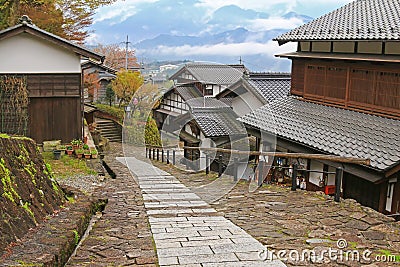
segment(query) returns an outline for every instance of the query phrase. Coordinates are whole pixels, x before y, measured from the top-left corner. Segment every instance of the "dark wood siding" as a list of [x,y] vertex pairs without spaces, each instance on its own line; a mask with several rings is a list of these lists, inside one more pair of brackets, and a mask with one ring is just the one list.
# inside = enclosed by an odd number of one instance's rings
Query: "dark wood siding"
[[[400,70],[397,70],[398,65],[392,64],[382,65],[366,63],[339,61],[308,60],[304,68],[300,60],[293,60],[292,87],[291,91],[293,95],[301,95],[310,100],[343,107],[391,117],[400,118]],[[304,86],[300,81],[304,80]],[[302,85],[304,89],[302,92]]]
[[80,92],[81,74],[28,74],[27,77],[27,85],[29,92],[29,97],[80,97]]
[[380,194],[380,187],[372,183],[361,178],[355,176],[345,172],[343,182],[343,194],[344,198],[348,198],[355,199],[361,204],[372,208],[376,210],[380,209],[379,208]]
[[305,70],[304,68],[305,64],[304,60],[300,60],[294,59],[292,63],[292,71],[291,88],[291,92],[294,96],[295,95],[303,96],[304,92],[304,84]]
[[81,114],[81,105],[80,98],[74,97],[53,97],[39,98],[35,97],[30,99],[29,112],[29,126],[30,132],[29,134],[36,142],[41,143],[46,140],[61,140],[65,143],[70,141],[73,139],[81,138],[82,119]]

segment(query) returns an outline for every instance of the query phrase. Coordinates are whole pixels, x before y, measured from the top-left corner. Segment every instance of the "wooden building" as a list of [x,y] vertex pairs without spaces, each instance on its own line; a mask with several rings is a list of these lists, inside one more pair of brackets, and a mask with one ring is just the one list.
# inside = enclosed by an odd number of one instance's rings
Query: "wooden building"
[[[100,61],[104,60],[102,56],[45,31],[35,26],[27,16],[22,16],[20,24],[0,32],[0,56],[2,60],[0,67],[1,88],[0,105],[2,121],[0,132],[19,134],[24,134],[31,137],[40,143],[46,140],[52,140],[59,139],[66,143],[72,139],[82,138],[83,112],[81,57]],[[10,80],[20,80],[19,88],[21,93],[20,99],[25,99],[23,108],[4,92],[12,93],[9,89]],[[24,111],[18,114],[9,109],[13,105]],[[22,126],[16,128],[12,126],[12,121],[19,121]]]
[[104,103],[108,104],[109,102],[106,98],[106,94],[107,88],[110,84],[116,77],[117,70],[104,65],[100,62],[98,62],[91,60],[86,60],[81,64],[82,68],[82,72],[84,79],[84,103],[92,102],[99,103]]
[[244,73],[248,71],[244,65],[227,65],[212,63],[208,63],[192,62],[186,64],[175,73],[169,78],[177,85],[179,85],[196,82],[198,88],[201,92],[203,96],[215,96],[220,93],[224,90],[229,86],[236,82],[242,77]]
[[[291,96],[263,107],[241,118],[251,131],[259,130],[277,134],[277,150],[296,152],[315,152],[371,159],[371,166],[358,166],[344,163],[343,197],[354,199],[381,212],[391,214],[400,213],[400,47],[399,0],[390,1],[382,0],[357,0],[347,5],[282,35],[274,39],[280,43],[298,42],[297,52],[278,55],[292,60]],[[331,185],[334,178],[318,173],[307,173],[308,189],[321,190],[323,185]],[[333,171],[340,165],[321,161],[305,161],[304,167],[312,170]],[[274,123],[266,118],[268,111],[274,119]]]
[[256,73],[248,72],[239,80],[217,95],[216,98],[232,107],[233,111],[239,116],[243,116],[260,107],[280,98],[288,96],[290,89],[290,83],[291,79],[289,73]]

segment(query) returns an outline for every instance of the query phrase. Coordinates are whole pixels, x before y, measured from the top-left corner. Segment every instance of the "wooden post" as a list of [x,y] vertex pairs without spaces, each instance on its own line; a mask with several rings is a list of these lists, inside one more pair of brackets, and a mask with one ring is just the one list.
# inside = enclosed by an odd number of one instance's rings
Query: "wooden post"
[[151,148],[149,148],[148,151],[149,151],[148,158],[151,159]]
[[167,150],[167,164],[169,164],[169,150]]
[[335,202],[340,202],[341,189],[341,185],[343,176],[343,169],[341,167],[337,167],[339,168],[336,168],[335,183],[335,193],[334,198]]
[[146,147],[145,157],[147,158],[148,148]]
[[155,148],[153,148],[153,160],[155,160]]
[[207,154],[205,154],[205,158],[206,170],[206,175],[208,175],[210,171],[209,160],[209,155]]
[[161,153],[161,159],[163,163],[164,161],[164,151],[162,148]]
[[234,166],[233,170],[234,174],[234,180],[235,182],[238,181],[238,159],[236,156],[234,159]]
[[159,149],[157,149],[157,161],[159,161]]
[[265,162],[263,161],[259,161],[258,168],[259,169],[258,174],[258,180],[257,182],[258,186],[262,186],[264,178],[264,174],[263,171]]
[[297,185],[297,176],[298,168],[297,164],[293,164],[292,177],[292,184],[291,191],[296,191]]
[[219,155],[218,170],[218,177],[221,177],[222,175],[222,154]]
[[173,159],[172,162],[173,165],[176,165],[176,151],[174,150],[171,152],[173,153],[172,158]]

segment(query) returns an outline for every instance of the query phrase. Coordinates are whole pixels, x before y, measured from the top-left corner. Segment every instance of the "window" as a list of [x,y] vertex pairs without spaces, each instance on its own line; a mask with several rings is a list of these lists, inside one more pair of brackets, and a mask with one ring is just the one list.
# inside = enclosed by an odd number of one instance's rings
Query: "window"
[[347,73],[347,69],[345,68],[333,67],[328,67],[327,70],[325,84],[325,96],[331,98],[339,99],[344,101],[346,97],[346,93]]
[[388,72],[378,72],[377,75],[376,89],[376,93],[375,104],[379,106],[398,109],[400,108],[400,73]]
[[353,69],[351,72],[350,82],[349,95],[349,101],[370,104],[374,104],[374,87],[373,82],[374,84],[375,75],[374,71],[370,70],[357,69]]
[[393,197],[395,183],[393,183],[389,182],[387,190],[386,208],[386,211],[390,212],[392,211]]
[[307,66],[306,72],[306,80],[305,93],[308,94],[319,96],[323,96],[324,94],[325,68],[324,66]]

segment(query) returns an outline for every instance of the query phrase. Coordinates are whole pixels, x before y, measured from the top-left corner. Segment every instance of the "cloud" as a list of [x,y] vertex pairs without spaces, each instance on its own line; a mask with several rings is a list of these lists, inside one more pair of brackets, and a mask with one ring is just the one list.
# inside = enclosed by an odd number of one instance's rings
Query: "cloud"
[[303,20],[302,20],[298,18],[292,18],[288,19],[280,17],[271,17],[267,19],[256,19],[249,22],[250,24],[247,25],[247,29],[253,31],[264,31],[274,29],[292,29],[304,24]]
[[154,56],[159,55],[163,56],[178,57],[205,56],[239,56],[262,55],[266,55],[272,57],[276,54],[295,51],[296,47],[296,44],[292,43],[287,44],[280,47],[277,42],[271,41],[266,42],[268,43],[260,43],[252,42],[229,44],[221,43],[221,44],[198,46],[194,46],[186,45],[174,47],[168,46],[159,46],[155,48],[143,50],[137,50],[137,54],[151,54]]
[[94,23],[95,23],[107,20],[111,20],[117,18],[112,24],[116,24],[122,22],[131,16],[135,15],[139,10],[139,5],[147,3],[154,3],[160,0],[127,0],[121,1],[121,0],[111,4],[113,5],[104,6],[98,9],[94,17]]
[[291,11],[295,11],[304,10],[308,7],[308,10],[312,10],[312,14],[304,13],[307,15],[317,15],[319,16],[331,11],[355,0],[351,0],[283,0],[270,0],[266,1],[254,0],[229,0],[231,1],[223,0],[199,0],[197,6],[204,7],[208,9],[207,15],[210,15],[214,11],[224,6],[229,5],[236,5],[244,9],[252,9],[269,13],[268,12],[279,15],[287,13]]

